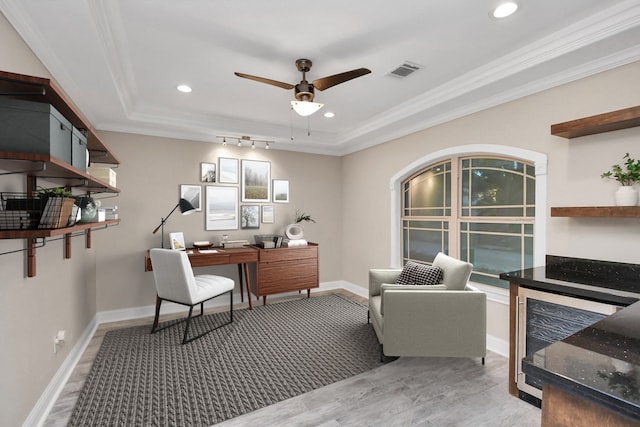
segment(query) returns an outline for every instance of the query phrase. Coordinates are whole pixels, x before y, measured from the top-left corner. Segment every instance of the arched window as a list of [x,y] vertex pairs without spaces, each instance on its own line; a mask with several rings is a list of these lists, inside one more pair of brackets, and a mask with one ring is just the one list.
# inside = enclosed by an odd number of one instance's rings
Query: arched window
[[[512,148],[505,150],[492,145],[493,150],[479,150],[476,145],[474,150],[451,149],[413,163],[410,174],[405,168],[404,176],[395,175],[391,190],[397,189],[400,215],[396,217],[400,231],[399,239],[400,265],[409,260],[430,263],[439,251],[473,263],[475,268],[471,280],[478,283],[508,287],[498,277],[500,273],[541,265],[544,252],[544,232],[544,210],[539,209],[539,204],[546,208],[544,189],[538,189],[537,177],[546,176],[546,156]],[[499,154],[506,151],[520,151],[518,156]],[[541,185],[546,186],[546,178]]]

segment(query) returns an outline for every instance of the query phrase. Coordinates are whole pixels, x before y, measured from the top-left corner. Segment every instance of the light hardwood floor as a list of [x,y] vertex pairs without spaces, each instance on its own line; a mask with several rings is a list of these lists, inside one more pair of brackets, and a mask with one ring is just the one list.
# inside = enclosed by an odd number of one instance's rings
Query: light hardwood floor
[[[243,426],[247,425],[280,426],[434,426],[476,427],[480,426],[531,427],[540,425],[540,410],[508,394],[507,389],[508,360],[490,352],[483,367],[479,359],[435,358],[402,358],[373,370],[224,422],[220,426]],[[105,334],[108,330],[139,325],[151,325],[151,317],[100,325],[45,422],[46,427],[60,427],[66,425]],[[342,293],[366,303],[365,299],[344,291]],[[293,298],[270,298],[270,304]]]

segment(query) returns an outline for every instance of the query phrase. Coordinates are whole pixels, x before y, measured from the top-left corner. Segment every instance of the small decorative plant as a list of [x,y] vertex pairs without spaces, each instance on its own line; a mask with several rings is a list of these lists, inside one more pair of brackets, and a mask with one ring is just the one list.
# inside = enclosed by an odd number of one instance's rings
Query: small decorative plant
[[296,209],[295,219],[295,223],[307,222],[311,222],[315,223],[316,221],[309,215],[304,212],[302,212],[298,209]]
[[636,160],[630,157],[629,152],[622,158],[627,160],[621,165],[619,164],[613,165],[611,170],[601,174],[601,178],[609,178],[614,179],[624,186],[631,186],[640,181],[640,160]]
[[45,200],[50,197],[72,197],[72,192],[63,187],[47,188],[39,187],[38,193],[38,197]]

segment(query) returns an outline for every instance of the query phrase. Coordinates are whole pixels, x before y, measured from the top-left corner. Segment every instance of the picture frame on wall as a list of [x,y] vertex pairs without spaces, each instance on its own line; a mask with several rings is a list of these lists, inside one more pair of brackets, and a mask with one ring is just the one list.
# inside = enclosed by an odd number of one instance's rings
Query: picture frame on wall
[[258,229],[260,225],[260,205],[241,205],[241,229]]
[[200,172],[201,182],[214,183],[216,182],[216,163],[201,162],[201,168]]
[[220,186],[212,186],[206,186],[206,196],[205,229],[209,231],[214,230],[238,230],[238,211],[239,207],[238,198],[238,187]]
[[271,205],[262,205],[262,223],[274,223],[275,221],[275,206]]
[[273,179],[273,203],[289,203],[289,181],[287,180]]
[[171,232],[173,233],[169,233],[170,247],[173,250],[184,250],[186,249],[183,232]]
[[199,185],[180,185],[180,198],[183,198],[190,202],[196,211],[202,211],[202,187]]
[[242,197],[243,202],[271,202],[271,193],[270,162],[266,161],[248,160],[243,159],[241,163],[242,167],[242,181],[241,185]]
[[221,183],[234,184],[238,184],[239,159],[234,158],[219,157],[219,172],[218,176],[219,178],[218,182]]

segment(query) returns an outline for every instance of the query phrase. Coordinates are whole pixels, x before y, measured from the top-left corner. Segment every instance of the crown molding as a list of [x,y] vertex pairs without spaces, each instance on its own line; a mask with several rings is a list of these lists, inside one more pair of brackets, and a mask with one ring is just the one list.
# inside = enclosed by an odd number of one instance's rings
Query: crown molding
[[129,57],[129,48],[118,2],[99,0],[86,3],[95,28],[113,85],[128,124],[111,121],[96,122],[88,107],[94,100],[82,93],[57,56],[49,49],[41,33],[24,14],[24,9],[11,0],[0,0],[3,13],[51,74],[56,81],[87,116],[96,129],[213,142],[217,133],[247,133],[263,135],[278,142],[274,148],[328,155],[342,156],[513,100],[594,74],[640,60],[639,47],[632,48],[532,81],[468,102],[473,93],[508,78],[513,78],[534,68],[640,26],[640,4],[635,0],[627,0],[534,42],[520,49],[466,73],[444,84],[356,125],[352,131],[336,134],[314,132],[310,137],[301,129],[294,129],[283,126],[218,116],[177,114],[172,111],[155,110],[143,105],[131,67],[125,60]]

